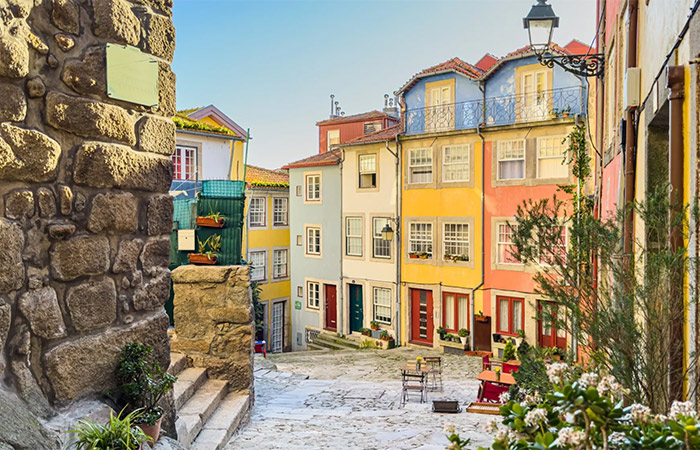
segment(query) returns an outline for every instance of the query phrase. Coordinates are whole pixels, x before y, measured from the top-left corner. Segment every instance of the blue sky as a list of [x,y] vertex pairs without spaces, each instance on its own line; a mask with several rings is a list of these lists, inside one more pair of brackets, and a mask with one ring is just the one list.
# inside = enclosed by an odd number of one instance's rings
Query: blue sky
[[[346,114],[353,114],[382,108],[384,94],[394,92],[415,73],[425,68],[456,56],[475,64],[486,52],[501,56],[527,44],[527,33],[522,27],[522,19],[536,0],[175,0],[174,17],[177,33],[177,44],[174,63],[179,109],[214,104],[242,126],[251,128],[249,163],[273,169],[318,151],[318,132],[315,123],[329,117],[329,95],[333,92]],[[551,0],[554,10],[562,18],[553,40],[563,45],[574,38],[590,43],[595,33],[595,0]]]

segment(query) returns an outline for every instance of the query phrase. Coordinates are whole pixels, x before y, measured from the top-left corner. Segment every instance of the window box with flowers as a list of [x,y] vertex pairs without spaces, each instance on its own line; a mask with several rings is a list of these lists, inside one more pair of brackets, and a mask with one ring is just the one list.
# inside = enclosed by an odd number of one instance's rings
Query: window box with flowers
[[[445,333],[444,335],[440,336],[439,343],[441,345],[443,353],[454,354],[464,354],[465,351],[470,350],[468,339],[461,339],[461,336],[450,333]],[[465,337],[469,337],[469,330],[463,329],[466,333]]]

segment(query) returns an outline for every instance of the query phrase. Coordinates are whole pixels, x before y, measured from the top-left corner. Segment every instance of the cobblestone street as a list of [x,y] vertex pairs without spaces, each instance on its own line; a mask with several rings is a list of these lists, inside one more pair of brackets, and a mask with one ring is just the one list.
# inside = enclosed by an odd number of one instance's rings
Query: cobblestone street
[[250,421],[230,442],[227,449],[319,449],[332,448],[355,449],[444,449],[448,442],[443,431],[444,424],[454,424],[461,435],[472,439],[470,448],[489,445],[492,439],[481,429],[490,416],[465,413],[455,414],[435,414],[431,412],[431,399],[458,399],[462,406],[475,399],[478,386],[475,376],[480,372],[481,362],[479,358],[443,355],[444,390],[429,393],[428,403],[420,404],[415,395],[405,407],[400,406],[401,383],[398,368],[418,356],[433,356],[432,352],[421,349],[402,348],[389,351],[370,350],[331,352],[305,352],[271,355],[265,360],[256,355],[255,387],[256,397]]

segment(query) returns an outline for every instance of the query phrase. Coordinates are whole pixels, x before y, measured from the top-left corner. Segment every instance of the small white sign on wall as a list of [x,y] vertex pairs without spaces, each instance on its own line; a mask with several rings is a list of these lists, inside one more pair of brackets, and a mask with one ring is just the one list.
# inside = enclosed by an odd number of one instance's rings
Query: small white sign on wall
[[182,229],[178,231],[178,251],[195,251],[195,230],[191,229]]

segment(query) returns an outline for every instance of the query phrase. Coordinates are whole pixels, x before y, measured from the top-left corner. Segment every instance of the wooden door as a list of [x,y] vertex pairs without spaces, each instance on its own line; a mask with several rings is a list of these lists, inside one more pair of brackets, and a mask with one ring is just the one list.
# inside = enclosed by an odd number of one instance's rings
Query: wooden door
[[325,298],[325,329],[333,331],[337,331],[337,303],[336,286],[334,285],[324,284]]
[[285,306],[285,301],[279,302],[273,304],[272,313],[272,317],[271,344],[269,348],[272,353],[282,352],[284,343],[284,326],[285,320],[284,316]]
[[559,348],[566,349],[567,343],[567,333],[565,329],[561,327],[560,320],[564,313],[563,308],[558,308],[554,302],[544,301],[538,301],[538,308],[540,317],[538,321],[538,343],[540,347]]
[[522,81],[522,90],[524,110],[522,119],[526,121],[529,120],[542,120],[546,118],[548,113],[547,88],[547,74],[546,70],[538,70],[523,74]]
[[411,305],[411,341],[417,343],[428,344],[432,345],[433,341],[433,332],[434,328],[433,313],[433,302],[432,291],[417,289],[410,289]]
[[349,284],[350,310],[350,329],[352,333],[354,331],[359,332],[362,327],[363,329],[363,304],[362,285]]

